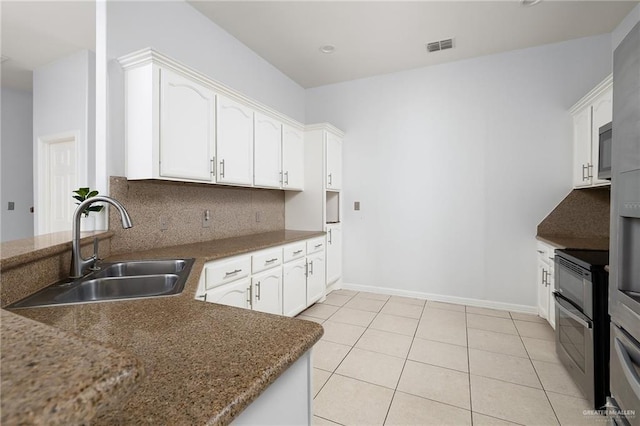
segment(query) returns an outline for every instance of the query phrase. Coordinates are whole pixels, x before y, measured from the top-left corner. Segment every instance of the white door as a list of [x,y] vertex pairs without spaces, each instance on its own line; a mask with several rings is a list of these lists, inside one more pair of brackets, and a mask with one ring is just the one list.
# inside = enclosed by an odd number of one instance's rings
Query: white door
[[303,133],[287,125],[283,125],[282,152],[283,189],[304,190],[304,146]]
[[254,141],[254,184],[257,186],[273,188],[280,188],[282,184],[281,151],[282,143],[282,127],[281,123],[262,114],[255,112],[254,117],[255,134]]
[[573,130],[574,146],[574,162],[573,166],[574,172],[574,187],[579,187],[590,186],[592,181],[589,177],[589,167],[591,159],[591,108],[589,107],[574,116]]
[[302,258],[285,264],[283,267],[283,315],[293,317],[302,311],[307,307],[306,288],[306,258]]
[[212,303],[215,303],[232,306],[243,308],[250,308],[250,293],[251,283],[249,279],[247,278],[223,285],[207,291],[205,301]]
[[160,175],[165,177],[180,178],[203,181],[212,181],[212,168],[214,139],[215,101],[215,96],[213,91],[188,79],[168,70],[162,69],[160,77],[161,83],[161,95],[160,144]]
[[548,266],[544,263],[539,261],[537,268],[538,271],[537,276],[538,300],[538,315],[543,318],[548,319],[549,317],[549,307],[550,295],[548,283],[549,278],[548,277],[549,270]]
[[330,133],[327,133],[326,146],[326,189],[341,189],[342,185],[342,140],[338,137]]
[[342,240],[341,225],[333,225],[331,226],[327,226],[327,243],[326,248],[327,262],[327,284],[331,284],[339,280],[342,275]]
[[253,182],[253,139],[254,135],[253,122],[253,111],[247,107],[222,96],[217,96],[217,136],[216,140],[217,162],[217,182],[251,186]]
[[599,161],[599,128],[612,121],[612,88],[604,93],[593,103],[592,110],[592,128],[591,132],[592,138],[592,153],[591,151],[592,161],[591,174],[593,184],[608,184],[611,182],[607,180],[601,180],[597,178],[597,174]]
[[309,255],[307,258],[308,266],[307,289],[307,307],[318,300],[324,295],[326,286],[325,259],[325,253],[322,251]]
[[282,315],[282,268],[277,267],[269,270],[252,278],[253,292],[253,296],[252,309],[257,311],[275,314]]
[[76,207],[75,201],[72,197],[72,191],[79,189],[76,160],[76,146],[77,140],[75,136],[68,136],[47,137],[39,139],[39,166],[36,172],[39,189],[37,196],[38,202],[36,208],[36,231],[37,235],[63,231],[68,231],[72,229],[72,217]]

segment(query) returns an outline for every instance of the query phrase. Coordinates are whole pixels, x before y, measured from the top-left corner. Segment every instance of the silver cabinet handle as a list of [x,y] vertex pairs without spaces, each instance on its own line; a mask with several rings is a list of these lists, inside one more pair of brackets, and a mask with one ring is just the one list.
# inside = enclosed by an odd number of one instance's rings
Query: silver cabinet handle
[[[589,179],[588,172],[588,164],[583,164],[582,167],[582,180],[585,181]],[[587,173],[585,176],[585,171],[587,171]]]
[[260,287],[261,283],[259,280],[256,284],[256,298],[259,302],[260,298]]
[[226,272],[225,275],[225,277],[235,274],[236,274],[242,271],[242,269],[237,269],[235,270],[230,272]]
[[211,169],[210,173],[215,176],[216,172],[216,166],[215,157],[211,157],[213,158],[210,161],[210,165]]
[[313,275],[313,261],[311,261],[310,264],[310,274]]
[[279,180],[280,184],[283,184],[284,180],[283,182],[283,173],[281,170],[279,173],[280,178]]
[[252,304],[252,292],[251,287],[250,285],[247,289],[247,301],[250,308]]
[[288,186],[289,184],[289,173],[287,170],[284,174],[285,178],[284,184]]
[[306,262],[305,265],[305,277],[308,277],[309,275],[309,262]]
[[274,262],[278,260],[278,258],[272,258],[274,259],[267,260],[266,259],[265,264],[269,264]]
[[539,254],[543,254],[545,252],[541,250],[537,250],[537,251]]
[[207,297],[207,293],[205,293],[205,294],[197,296],[199,298],[203,298],[203,302],[204,300],[206,303]]
[[558,293],[554,292],[554,296],[556,303],[556,305],[559,309],[561,311],[584,327],[590,329],[592,328],[592,324],[586,317],[582,318],[583,316],[581,313],[573,308],[574,311],[569,310],[568,308],[563,305],[567,302],[562,301]]
[[318,248],[322,247],[323,244],[318,244],[314,246],[314,248]]
[[542,284],[546,286],[550,285],[549,284],[547,280],[548,274],[547,270],[545,269],[543,269],[542,274]]
[[332,185],[332,174],[331,172],[328,176],[328,184],[329,186]]
[[301,250],[294,251],[293,254],[294,255],[295,255],[299,254],[303,252],[303,249],[299,249]]
[[225,172],[225,161],[223,158],[220,162],[220,177],[223,178],[224,178]]
[[329,239],[328,243],[331,244],[332,244],[332,229],[329,229]]
[[588,163],[587,172],[588,170],[588,178],[593,178],[593,164]]

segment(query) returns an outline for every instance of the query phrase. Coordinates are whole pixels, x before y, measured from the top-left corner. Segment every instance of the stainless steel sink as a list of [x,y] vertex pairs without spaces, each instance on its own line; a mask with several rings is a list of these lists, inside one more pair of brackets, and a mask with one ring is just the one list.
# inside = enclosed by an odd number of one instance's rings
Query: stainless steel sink
[[182,292],[192,266],[195,259],[173,259],[169,260],[137,261],[109,263],[100,264],[100,269],[80,279],[62,281],[49,286],[30,296],[6,307],[10,308],[21,308],[107,301],[175,295]]

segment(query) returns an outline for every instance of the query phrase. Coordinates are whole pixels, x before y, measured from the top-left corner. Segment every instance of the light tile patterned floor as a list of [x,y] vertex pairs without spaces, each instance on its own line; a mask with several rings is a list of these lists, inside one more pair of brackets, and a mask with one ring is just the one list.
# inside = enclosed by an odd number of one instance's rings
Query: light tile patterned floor
[[583,415],[590,407],[555,355],[553,329],[538,316],[371,293],[337,290],[328,295],[324,303],[315,304],[297,317],[321,323],[326,333],[314,348],[314,424],[372,425],[605,425],[603,417]]

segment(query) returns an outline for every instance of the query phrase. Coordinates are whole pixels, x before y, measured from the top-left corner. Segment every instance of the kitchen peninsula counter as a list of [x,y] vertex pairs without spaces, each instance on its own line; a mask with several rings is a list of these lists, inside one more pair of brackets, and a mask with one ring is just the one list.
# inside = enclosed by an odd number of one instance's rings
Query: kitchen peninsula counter
[[100,412],[90,423],[97,424],[228,424],[253,401],[291,365],[314,345],[324,333],[322,327],[316,323],[194,300],[203,264],[208,261],[320,236],[324,232],[277,231],[267,233],[110,256],[108,261],[196,257],[195,261],[183,292],[177,296],[40,308],[16,309],[14,313],[129,353],[142,362],[145,374],[130,397],[121,405]]

